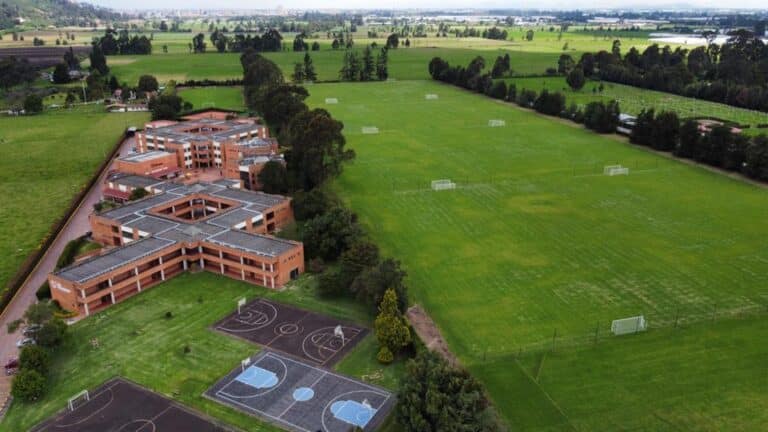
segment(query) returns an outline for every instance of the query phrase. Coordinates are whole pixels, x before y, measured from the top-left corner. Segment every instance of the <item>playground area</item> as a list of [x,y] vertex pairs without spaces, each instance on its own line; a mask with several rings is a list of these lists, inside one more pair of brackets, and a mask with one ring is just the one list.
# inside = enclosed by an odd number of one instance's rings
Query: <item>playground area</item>
[[239,308],[213,326],[217,330],[290,355],[319,366],[331,367],[348,352],[368,333],[367,329],[308,311],[262,299],[256,299],[237,307]]
[[222,432],[230,430],[161,396],[135,384],[120,378],[116,378],[108,381],[93,391],[84,391],[70,399],[66,409],[43,423],[31,429],[34,432],[46,432],[50,431],[67,432],[139,431],[158,432],[184,431],[207,432]]
[[384,421],[395,402],[394,396],[388,391],[292,359],[266,350],[247,359],[207,391],[205,395],[216,401],[253,415],[292,431],[303,432],[307,431],[346,432],[357,426],[365,431],[373,431]]

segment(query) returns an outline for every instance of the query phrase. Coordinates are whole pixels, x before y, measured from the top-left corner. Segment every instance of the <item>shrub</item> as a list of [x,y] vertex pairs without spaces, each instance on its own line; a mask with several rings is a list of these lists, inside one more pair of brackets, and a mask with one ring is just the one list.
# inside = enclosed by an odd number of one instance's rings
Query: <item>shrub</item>
[[394,357],[392,353],[388,347],[384,346],[382,346],[378,352],[377,357],[377,359],[380,363],[385,364],[390,364],[394,359]]
[[58,318],[55,318],[42,325],[35,335],[36,342],[41,346],[47,348],[54,348],[60,345],[64,338],[68,327],[65,322]]
[[173,318],[173,313],[171,311],[167,311],[164,316],[165,316],[166,319],[170,319]]
[[19,358],[19,368],[25,370],[34,370],[44,376],[47,375],[50,364],[50,356],[48,352],[40,346],[33,345],[29,345],[22,348]]
[[184,354],[188,354],[191,353],[191,347],[187,344],[185,344],[183,348],[183,350]]
[[40,286],[36,292],[36,298],[41,301],[43,300],[50,299],[51,297],[51,292],[50,287],[48,281],[46,281]]
[[46,387],[46,381],[45,377],[35,370],[31,369],[23,369],[14,377],[11,392],[14,397],[26,402],[32,402],[40,398],[45,393]]

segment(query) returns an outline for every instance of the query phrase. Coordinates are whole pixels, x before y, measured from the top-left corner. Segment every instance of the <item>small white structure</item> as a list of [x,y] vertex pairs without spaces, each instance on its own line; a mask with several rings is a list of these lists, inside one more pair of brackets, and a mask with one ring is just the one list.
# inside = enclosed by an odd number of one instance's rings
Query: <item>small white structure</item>
[[326,98],[325,101],[326,104],[338,104],[338,99],[336,98]]
[[439,98],[440,97],[436,94],[426,94],[425,96],[425,100],[438,100]]
[[504,120],[496,119],[492,119],[488,121],[488,126],[491,127],[502,127],[506,125],[506,123]]
[[80,405],[76,404],[80,401],[89,401],[90,399],[88,390],[84,390],[71,397],[68,401],[68,407],[71,412]]
[[431,188],[436,191],[456,189],[456,184],[449,179],[441,179],[437,180],[433,180],[431,183]]
[[628,175],[629,173],[629,168],[624,167],[621,165],[608,165],[604,167],[604,174],[609,176],[622,175]]
[[362,129],[362,133],[365,134],[377,134],[379,133],[379,129],[377,127],[373,126],[363,126]]
[[616,320],[612,321],[611,330],[614,335],[620,335],[636,333],[647,330],[647,323],[643,315]]

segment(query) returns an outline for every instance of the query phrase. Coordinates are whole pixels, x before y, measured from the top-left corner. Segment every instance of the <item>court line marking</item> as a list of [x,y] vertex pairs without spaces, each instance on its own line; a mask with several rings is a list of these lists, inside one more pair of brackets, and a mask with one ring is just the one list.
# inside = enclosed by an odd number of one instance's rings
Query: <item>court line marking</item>
[[84,407],[89,405],[91,401],[100,396],[104,394],[108,391],[109,393],[109,401],[98,409],[92,412],[87,416],[73,423],[63,424],[55,424],[54,426],[57,428],[66,428],[78,425],[92,418],[92,417],[108,407],[109,407],[114,400],[114,394],[112,390],[113,385],[103,391],[99,393],[93,398],[86,403],[64,415],[62,418],[62,421],[69,414],[74,414],[78,410]]
[[[299,401],[294,399],[294,401],[278,416],[281,418]],[[314,389],[314,386],[327,375],[327,371],[326,373],[322,374],[309,386],[307,386],[311,389]]]
[[[323,429],[327,431],[328,428],[325,422],[325,414],[329,409],[332,403],[338,400],[342,397],[355,393],[362,393],[364,392],[377,393],[373,391],[361,390],[352,390],[338,395],[329,401],[324,408],[321,414],[321,422]],[[380,396],[386,396],[384,400],[381,404],[376,407],[376,413],[370,418],[366,424],[366,428],[370,422],[378,415],[382,407],[386,405],[386,404],[389,399],[390,395],[386,395],[380,394]],[[337,417],[332,412],[332,415],[340,421],[349,424],[343,420]],[[348,401],[346,401],[342,408],[348,404]]]
[[[215,393],[218,394],[222,394],[232,398],[241,399],[259,397],[266,394],[271,392],[281,386],[286,380],[288,376],[288,367],[281,359],[277,358],[276,360],[281,363],[285,372],[283,378],[279,380],[277,384],[266,391],[254,395],[240,396],[232,394],[222,391],[227,387],[234,382],[239,374],[237,374],[224,386]],[[264,357],[263,357],[257,361],[261,361]],[[251,363],[255,365],[259,363]]]

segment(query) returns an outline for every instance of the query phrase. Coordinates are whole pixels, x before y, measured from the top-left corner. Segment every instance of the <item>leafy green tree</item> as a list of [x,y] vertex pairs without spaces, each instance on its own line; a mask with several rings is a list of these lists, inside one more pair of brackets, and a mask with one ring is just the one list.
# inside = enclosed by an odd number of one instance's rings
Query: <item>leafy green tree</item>
[[313,189],[328,179],[339,174],[342,169],[342,162],[354,158],[354,152],[344,150],[346,142],[342,132],[343,124],[335,119],[324,109],[314,109],[300,112],[292,118],[283,134],[283,142],[289,146],[286,156],[289,171],[295,180],[298,187],[307,190]]
[[579,67],[575,67],[567,74],[566,80],[569,86],[572,90],[576,91],[580,90],[584,86],[586,82],[583,70]]
[[633,128],[630,137],[631,142],[645,146],[650,146],[653,138],[653,130],[655,122],[655,112],[653,108],[648,109],[643,109],[637,117]]
[[383,81],[388,80],[388,49],[385,47],[380,50],[380,51],[376,58],[376,76],[378,80]]
[[76,97],[74,93],[70,91],[69,93],[68,91],[65,100],[65,107],[68,108],[72,107],[75,103],[76,101]]
[[343,81],[357,81],[360,77],[360,69],[361,71],[360,59],[359,59],[356,51],[351,50],[347,50],[344,55],[342,68],[339,73],[340,79]]
[[344,284],[340,269],[337,267],[331,267],[323,272],[318,278],[318,291],[321,296],[331,298],[340,296],[348,292],[347,288]]
[[94,70],[86,79],[86,92],[89,100],[95,100],[102,99],[105,94],[105,84],[104,79],[102,75],[98,70]]
[[42,397],[46,390],[46,378],[37,371],[32,369],[26,369],[24,370],[20,370],[19,373],[14,376],[11,392],[14,397],[25,402],[32,402]]
[[349,288],[354,279],[365,269],[369,267],[374,266],[379,263],[379,250],[376,244],[366,240],[362,240],[353,244],[341,254],[339,261],[339,266],[343,285],[345,289]]
[[287,171],[283,163],[276,161],[268,161],[258,173],[258,182],[261,187],[261,190],[270,194],[286,194],[289,190],[289,185]]
[[676,113],[671,111],[663,111],[656,118],[652,130],[653,134],[651,142],[653,148],[663,151],[671,151],[676,148],[680,134],[680,121]]
[[244,65],[244,85],[246,100],[250,109],[260,113],[265,113],[267,107],[264,102],[264,95],[271,89],[279,86],[284,83],[283,75],[279,67],[274,62],[256,53],[245,58],[248,63]]
[[34,370],[45,376],[47,375],[50,365],[50,361],[51,361],[49,353],[42,347],[35,345],[29,345],[22,348],[19,357],[19,368],[25,370]]
[[43,324],[41,328],[36,332],[35,337],[36,342],[42,347],[47,348],[54,348],[60,345],[65,337],[68,326],[64,321],[58,318],[55,318]]
[[500,78],[510,73],[511,70],[509,53],[502,56],[498,56],[492,68],[491,75],[492,78]]
[[507,95],[507,86],[503,80],[497,80],[489,89],[488,96],[497,99],[503,100]]
[[558,60],[558,73],[562,75],[566,75],[570,73],[575,67],[575,63],[572,57],[568,54],[561,54]]
[[97,70],[100,74],[105,75],[109,72],[109,68],[107,65],[107,61],[105,56],[101,48],[98,44],[94,44],[91,51],[89,55],[90,62],[90,66],[91,70]]
[[63,57],[64,62],[70,70],[80,70],[80,59],[74,54],[72,46],[65,53]]
[[386,40],[386,48],[396,49],[399,45],[400,44],[398,35],[394,33],[388,36]]
[[138,83],[138,87],[137,87],[139,91],[148,92],[153,92],[158,90],[159,84],[157,80],[154,76],[150,75],[142,75],[139,79]]
[[165,94],[168,92],[165,92],[159,96],[152,97],[149,102],[148,107],[151,111],[153,120],[172,120],[177,118],[183,107],[183,102],[182,98],[175,94]]
[[375,334],[380,347],[379,356],[382,358],[387,358],[385,350],[392,356],[411,343],[411,335],[407,322],[398,308],[398,301],[396,291],[392,288],[388,288],[385,292],[379,307],[379,313],[374,323]]
[[321,189],[313,189],[308,192],[302,191],[296,192],[291,203],[293,208],[294,216],[298,221],[306,221],[324,213],[335,205],[335,201],[328,193]]
[[679,157],[688,158],[694,158],[699,150],[700,144],[700,135],[699,126],[697,122],[693,120],[687,120],[681,125],[680,132],[680,138],[677,146],[674,151],[674,154]]
[[300,113],[304,112],[308,109],[304,101],[308,97],[308,93],[304,87],[293,85],[282,85],[269,87],[262,91],[260,99],[264,110],[262,113],[264,119],[268,124],[274,134],[279,136],[290,121]]
[[386,290],[390,288],[394,289],[397,295],[399,310],[404,313],[407,307],[407,289],[404,283],[406,272],[400,268],[399,261],[392,259],[385,259],[375,266],[366,268],[356,277],[350,286],[350,290],[358,300],[370,306],[372,310],[375,310],[381,302]]
[[291,75],[291,80],[295,83],[302,83],[305,79],[304,71],[304,67],[302,63],[295,63],[294,65],[293,72]]
[[43,111],[43,103],[42,98],[38,95],[34,93],[31,93],[25,97],[23,104],[24,110],[26,114],[35,114],[39,113]]
[[334,207],[327,212],[319,215],[306,222],[302,230],[301,235],[306,250],[306,254],[309,258],[320,257],[327,261],[334,260],[345,250],[360,239],[363,233],[356,221],[356,216],[347,209],[340,207]]
[[[308,81],[317,81],[317,75],[314,67],[313,62],[309,54],[310,53],[305,53],[303,61],[303,67],[304,79]],[[317,42],[314,43],[317,44]]]
[[530,29],[526,32],[525,36],[525,40],[528,41],[532,41],[534,37],[534,31]]
[[60,63],[55,66],[52,77],[54,83],[59,84],[64,84],[70,82],[69,70],[68,66],[64,63]]
[[396,411],[398,423],[404,432],[493,432],[499,430],[498,421],[490,408],[490,404],[480,383],[464,369],[452,367],[438,355],[428,350],[422,350],[414,359],[408,362],[405,375],[401,383]]
[[150,194],[149,193],[146,189],[140,187],[133,189],[129,195],[128,200],[130,201],[134,201],[145,197]]
[[316,41],[312,43],[311,48],[312,51],[319,51],[320,49],[320,44]]
[[373,79],[375,71],[375,67],[373,55],[370,46],[366,46],[364,50],[361,63],[362,63],[359,73],[359,81],[369,81]]

